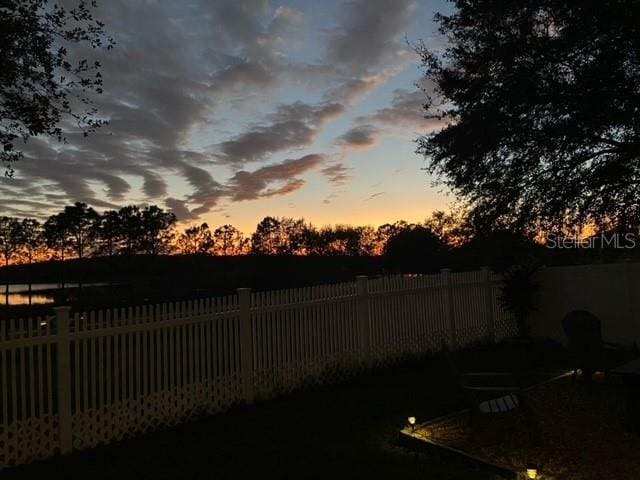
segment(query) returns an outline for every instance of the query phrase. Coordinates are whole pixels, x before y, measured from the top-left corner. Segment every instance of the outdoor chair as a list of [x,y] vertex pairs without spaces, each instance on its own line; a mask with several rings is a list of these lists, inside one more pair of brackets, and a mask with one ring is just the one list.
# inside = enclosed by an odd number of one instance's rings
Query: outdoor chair
[[471,412],[470,417],[470,426],[473,434],[475,424],[481,415],[497,414],[510,411],[519,408],[523,411],[523,390],[519,378],[511,373],[505,372],[472,372],[460,373],[447,346],[443,345],[442,351],[447,363],[451,376],[463,393]]
[[637,355],[637,346],[628,346],[604,341],[602,337],[600,320],[593,314],[584,310],[574,310],[567,314],[562,321],[563,328],[568,340],[568,347],[573,367],[573,377],[575,382],[578,370],[582,371],[585,384],[589,386],[596,371],[600,370],[604,371],[606,379],[610,370]]

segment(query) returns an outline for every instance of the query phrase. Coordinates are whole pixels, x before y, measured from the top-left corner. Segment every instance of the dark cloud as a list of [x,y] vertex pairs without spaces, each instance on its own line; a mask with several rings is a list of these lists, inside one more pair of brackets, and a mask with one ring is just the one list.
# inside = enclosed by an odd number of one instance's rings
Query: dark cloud
[[186,222],[196,220],[197,216],[193,214],[189,209],[186,201],[173,198],[169,197],[164,202],[168,209],[174,213],[180,222]]
[[[248,200],[285,194],[290,193],[302,187],[305,182],[298,176],[321,165],[325,160],[324,156],[316,154],[312,154],[296,159],[289,159],[279,163],[266,166],[252,172],[240,171],[233,176],[228,185],[228,192],[232,200]],[[281,184],[278,186],[271,186],[274,184]]]
[[380,138],[385,135],[407,135],[411,137],[437,129],[443,125],[436,119],[426,119],[424,115],[424,105],[426,101],[425,93],[421,90],[395,89],[390,106],[377,110],[374,114],[357,117],[354,126],[337,138],[336,143],[348,149],[367,149],[375,146]]
[[267,117],[267,123],[256,125],[240,135],[217,145],[218,152],[217,156],[222,163],[229,164],[239,164],[263,160],[273,153],[277,152],[311,145],[325,123],[343,112],[344,106],[337,103],[324,103],[317,105],[312,105],[302,102],[297,102],[290,104],[283,104],[278,106],[275,112]]
[[363,97],[375,89],[384,81],[384,77],[380,75],[363,78],[350,78],[345,80],[329,91],[324,97],[329,101],[333,101],[348,104],[353,102]]
[[257,62],[241,61],[238,63],[232,64],[219,72],[212,76],[212,94],[225,94],[231,92],[246,92],[247,89],[264,88],[269,89],[276,86],[279,82],[278,76],[265,65]]
[[329,61],[357,73],[364,73],[382,64],[401,49],[406,48],[402,43],[403,36],[407,31],[408,25],[411,18],[410,12],[411,0],[354,0],[346,3],[346,7],[342,15],[343,20],[341,25],[331,32],[331,38],[328,44],[327,55]]
[[393,97],[389,106],[378,110],[372,115],[357,117],[356,122],[362,123],[373,123],[396,129],[411,129],[420,133],[425,133],[442,127],[443,125],[441,121],[437,119],[425,118],[425,113],[424,106],[427,101],[427,97],[424,91],[417,89],[412,90],[400,89],[396,89],[393,93]]
[[378,123],[388,126],[418,128],[423,128],[427,125],[427,121],[424,116],[424,105],[427,99],[424,92],[418,89],[414,90],[398,89],[393,92],[393,97],[389,106],[385,108],[377,110],[373,115],[360,117],[356,120],[357,122]]
[[295,192],[303,187],[307,183],[301,179],[294,179],[289,181],[282,186],[269,189],[266,190],[259,196],[265,198],[284,195]]
[[336,143],[348,149],[366,149],[371,148],[376,145],[379,132],[378,128],[369,124],[361,125],[352,128],[338,138]]
[[157,174],[147,171],[142,174],[143,180],[143,184],[142,189],[145,195],[150,198],[158,198],[164,195],[166,195],[168,188],[167,182],[161,177]]
[[221,200],[241,201],[285,195],[300,189],[305,185],[305,181],[299,176],[325,163],[325,156],[318,154],[310,154],[299,158],[286,160],[282,162],[265,166],[253,171],[242,170],[235,173],[229,181],[223,186],[217,183],[206,171],[192,167],[182,166],[190,170],[186,173],[196,188],[196,192],[189,195],[183,199],[169,197],[164,200],[165,205],[174,212],[181,222],[196,220],[201,215],[213,210]]
[[229,48],[250,44],[255,41],[257,37],[263,33],[263,27],[260,20],[267,12],[268,0],[217,0],[212,2],[204,2],[205,8],[209,8],[213,18],[213,23],[215,27],[220,29],[220,35]]

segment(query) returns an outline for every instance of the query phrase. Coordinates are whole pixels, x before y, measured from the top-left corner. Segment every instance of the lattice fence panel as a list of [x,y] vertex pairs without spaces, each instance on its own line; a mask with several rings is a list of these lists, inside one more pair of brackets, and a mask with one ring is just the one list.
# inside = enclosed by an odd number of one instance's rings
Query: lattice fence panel
[[234,377],[179,387],[167,392],[158,392],[138,398],[114,403],[109,405],[78,412],[73,415],[73,448],[79,450],[84,449],[139,435],[159,429],[169,427],[199,416],[221,412],[240,402],[241,395],[239,377]]
[[236,297],[225,297],[215,301],[205,300],[104,312],[91,312],[76,315],[73,322],[74,327],[71,337],[71,361],[73,368],[71,384],[73,445],[74,449],[82,449],[142,434],[148,431],[176,424],[199,415],[220,412],[239,402],[241,398],[239,323]]
[[59,430],[55,392],[56,374],[56,348],[51,339],[56,332],[54,321],[45,317],[11,320],[0,323],[0,468],[17,465],[52,456],[59,450]]

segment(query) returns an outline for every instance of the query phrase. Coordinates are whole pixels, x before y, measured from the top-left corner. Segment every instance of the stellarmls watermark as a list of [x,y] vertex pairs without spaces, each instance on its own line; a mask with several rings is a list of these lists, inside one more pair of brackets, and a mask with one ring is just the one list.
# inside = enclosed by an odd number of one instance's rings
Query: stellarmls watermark
[[633,233],[602,233],[587,237],[571,236],[567,236],[551,234],[547,236],[545,244],[546,248],[563,249],[593,249],[602,248],[625,249],[634,249],[640,240],[639,234]]

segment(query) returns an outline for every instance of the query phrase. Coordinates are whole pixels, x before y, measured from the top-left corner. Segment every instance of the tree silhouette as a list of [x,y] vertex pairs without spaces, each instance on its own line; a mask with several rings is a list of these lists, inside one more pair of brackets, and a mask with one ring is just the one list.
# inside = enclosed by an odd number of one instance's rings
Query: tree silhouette
[[306,225],[301,233],[301,240],[304,250],[307,255],[324,255],[326,252],[326,238],[322,231],[318,231],[313,225]]
[[211,253],[214,246],[214,239],[207,223],[203,223],[200,225],[187,228],[183,233],[179,235],[177,242],[177,248],[180,253],[187,254],[207,254]]
[[0,135],[0,159],[7,167],[9,175],[12,171],[9,163],[22,157],[22,152],[14,147],[18,140],[26,142],[31,136],[45,134],[61,141],[65,140],[60,122],[63,115],[70,115],[85,135],[103,124],[91,102],[90,94],[102,94],[101,64],[71,55],[69,50],[73,45],[112,48],[114,42],[105,35],[102,23],[94,18],[92,12],[95,2],[80,0],[70,9],[42,0],[4,0],[0,7]]
[[9,265],[19,252],[23,242],[23,232],[22,225],[18,219],[2,216],[0,219],[0,254],[2,256],[5,267]]
[[369,226],[361,226],[356,228],[359,235],[359,248],[358,255],[364,255],[366,256],[375,255],[377,251],[377,232],[373,227]]
[[70,250],[69,238],[66,232],[66,227],[64,221],[63,213],[59,213],[49,217],[43,225],[43,236],[45,243],[51,254],[52,258],[64,261]]
[[263,255],[278,254],[282,247],[281,223],[280,220],[274,217],[265,217],[256,227],[256,229],[251,238],[251,253],[259,255]]
[[21,255],[26,261],[29,264],[33,263],[34,257],[38,256],[41,253],[44,246],[44,241],[42,229],[42,226],[38,220],[31,218],[26,218],[21,221]]
[[142,214],[138,206],[130,205],[121,208],[118,212],[118,218],[120,229],[121,243],[121,252],[131,256],[137,252],[138,247],[142,241],[143,233]]
[[235,227],[227,224],[217,228],[213,234],[213,240],[214,244],[213,249],[214,254],[226,256],[231,255],[239,255],[247,252],[248,240],[244,238],[243,234]]
[[322,230],[321,233],[325,247],[324,254],[329,255],[347,255],[356,256],[361,254],[361,230],[357,227],[346,225],[338,225],[333,228],[328,227]]
[[[44,252],[44,240],[42,226],[38,220],[30,218],[26,218],[21,221],[21,248],[19,253],[23,259],[26,259],[27,264],[31,265],[35,257]],[[32,291],[31,270],[29,270],[28,285],[28,299],[30,305],[32,301]]]
[[141,230],[142,234],[140,238],[139,248],[141,252],[150,255],[155,255],[169,253],[172,249],[172,241],[175,235],[173,228],[177,220],[173,213],[164,211],[162,208],[153,205],[144,208],[141,212]]
[[380,254],[384,253],[384,250],[389,240],[401,232],[415,227],[403,220],[401,220],[391,224],[384,224],[378,227],[376,231],[377,243],[377,253]]
[[436,15],[441,31],[449,40],[444,51],[430,50],[423,44],[419,46],[427,79],[437,87],[426,105],[428,116],[442,120],[443,128],[419,139],[418,151],[428,159],[428,170],[437,175],[475,210],[478,221],[496,228],[550,227],[591,222],[612,221],[623,228],[640,223],[640,101],[640,2],[609,0],[597,2],[553,2],[542,0],[524,2],[456,1],[452,15]]
[[[18,252],[20,248],[23,238],[21,224],[17,219],[4,216],[0,218],[0,253],[3,258],[5,266],[8,266],[11,261]],[[8,305],[9,299],[9,284],[6,282],[5,289],[5,304]]]
[[111,257],[115,255],[122,249],[124,236],[124,230],[121,221],[121,217],[119,212],[114,210],[110,210],[104,212],[94,224],[95,237],[97,241],[95,252],[100,255],[104,255]]
[[63,234],[66,238],[65,243],[70,246],[73,253],[80,259],[84,258],[87,249],[95,238],[96,230],[96,226],[100,217],[94,209],[81,202],[77,202],[72,206],[67,206],[59,216],[58,221],[58,228],[62,229]]
[[422,273],[436,271],[444,266],[444,255],[446,252],[446,247],[435,234],[426,228],[419,226],[402,230],[388,240],[384,249],[385,263],[387,267],[398,272],[409,273]]
[[282,255],[299,255],[305,253],[305,245],[304,245],[306,226],[304,219],[296,219],[284,217],[280,219],[279,245],[275,253]]
[[439,238],[440,241],[452,247],[459,246],[470,240],[473,236],[473,226],[470,219],[466,217],[463,213],[457,212],[434,211],[429,218],[425,221],[423,225]]

